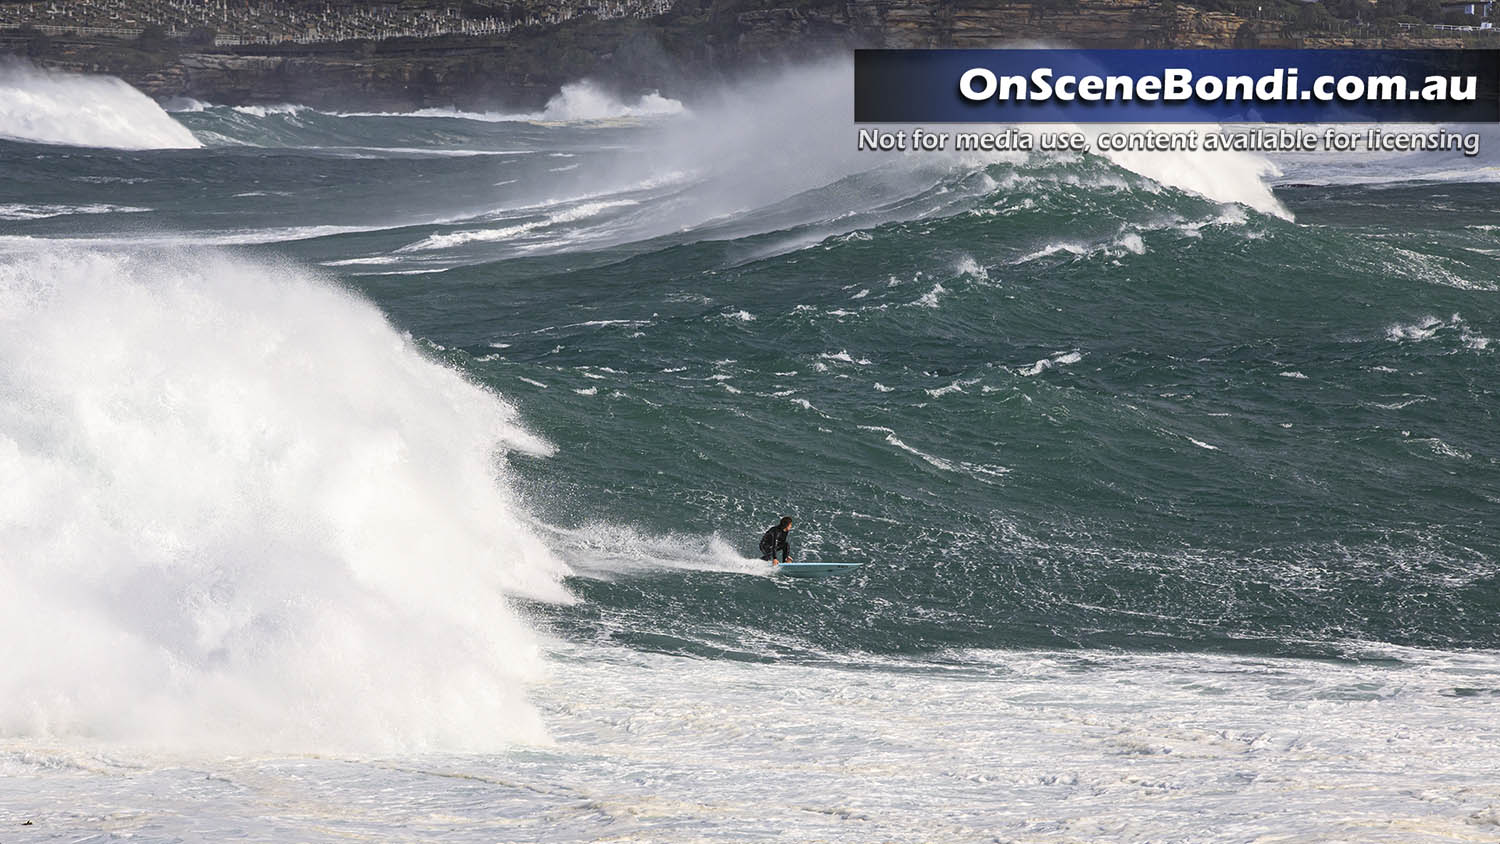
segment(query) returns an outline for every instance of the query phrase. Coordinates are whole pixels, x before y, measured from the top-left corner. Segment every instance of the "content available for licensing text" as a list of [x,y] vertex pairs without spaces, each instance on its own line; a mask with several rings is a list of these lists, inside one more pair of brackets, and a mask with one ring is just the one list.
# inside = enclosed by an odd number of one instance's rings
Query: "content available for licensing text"
[[1036,126],[985,131],[859,128],[858,149],[882,151],[1039,151],[1087,152],[1134,151],[1373,152],[1452,151],[1473,157],[1480,152],[1480,134],[1476,132],[1455,132],[1439,126],[1397,130],[1372,127],[1354,129],[1334,128],[1173,129],[1129,130],[1114,128],[1087,131]]

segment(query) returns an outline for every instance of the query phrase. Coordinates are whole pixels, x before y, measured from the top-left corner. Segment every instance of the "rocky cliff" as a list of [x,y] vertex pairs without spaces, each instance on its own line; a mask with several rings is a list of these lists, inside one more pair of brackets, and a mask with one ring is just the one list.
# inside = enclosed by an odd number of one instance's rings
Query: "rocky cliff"
[[983,47],[1020,44],[1095,47],[1461,47],[1459,37],[1302,34],[1280,21],[1250,19],[1163,0],[1033,0],[1029,3],[982,0],[802,0],[683,0],[671,13],[650,19],[580,20],[488,38],[440,38],[243,48],[192,48],[172,42],[145,44],[20,32],[0,33],[0,52],[18,53],[42,64],[73,70],[116,74],[156,97],[187,96],[225,104],[296,102],[319,106],[394,109],[433,106],[536,108],[567,82],[590,77],[628,89],[657,89],[668,95],[689,97],[702,85],[765,66],[858,47]]

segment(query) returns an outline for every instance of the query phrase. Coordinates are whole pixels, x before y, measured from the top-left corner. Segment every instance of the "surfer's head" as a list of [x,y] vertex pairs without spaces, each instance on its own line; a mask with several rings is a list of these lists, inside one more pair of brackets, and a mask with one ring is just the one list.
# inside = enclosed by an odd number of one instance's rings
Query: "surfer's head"
[[790,530],[793,522],[792,516],[784,516],[780,519],[779,526],[782,530]]

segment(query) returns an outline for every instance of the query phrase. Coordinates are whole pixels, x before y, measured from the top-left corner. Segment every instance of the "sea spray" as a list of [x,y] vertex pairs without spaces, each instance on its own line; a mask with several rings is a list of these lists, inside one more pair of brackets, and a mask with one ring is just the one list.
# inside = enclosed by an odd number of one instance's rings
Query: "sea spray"
[[550,121],[589,121],[628,118],[661,117],[682,114],[685,110],[681,101],[661,96],[659,92],[652,91],[642,95],[633,103],[616,98],[591,81],[586,80],[563,86],[559,93],[550,99],[541,115],[531,115],[535,119]]
[[[700,172],[736,210],[766,204],[818,187],[831,186],[856,173],[878,174],[888,180],[901,171],[917,173],[944,167],[959,170],[981,169],[993,164],[1023,165],[1070,156],[1066,153],[1025,151],[1015,148],[985,152],[875,152],[858,150],[860,131],[874,131],[865,125],[851,132],[852,62],[840,59],[782,69],[723,89],[694,101],[688,117],[660,125],[655,142],[661,159],[676,168]],[[1198,151],[1183,153],[1113,152],[1100,157],[1163,186],[1191,192],[1221,203],[1239,203],[1266,214],[1289,218],[1289,211],[1272,195],[1267,179],[1280,173],[1265,157],[1247,151]],[[1091,138],[1114,127],[1106,125],[989,126],[975,125],[996,132],[1050,133],[1081,132]],[[793,150],[796,154],[767,159],[766,149]],[[697,210],[714,207],[704,202]]]
[[21,61],[0,61],[0,137],[60,145],[130,149],[197,148],[201,145],[190,131],[176,121],[147,96],[116,77],[90,76],[43,70]]
[[254,264],[207,252],[168,254],[39,247],[0,258],[0,633],[5,671],[0,679],[0,734],[80,736],[190,748],[374,751],[495,748],[512,741],[545,741],[545,731],[525,700],[525,685],[543,670],[534,635],[507,605],[507,595],[566,602],[557,580],[566,569],[534,535],[504,481],[506,451],[546,454],[550,447],[521,428],[510,405],[422,355],[372,305],[292,268]]

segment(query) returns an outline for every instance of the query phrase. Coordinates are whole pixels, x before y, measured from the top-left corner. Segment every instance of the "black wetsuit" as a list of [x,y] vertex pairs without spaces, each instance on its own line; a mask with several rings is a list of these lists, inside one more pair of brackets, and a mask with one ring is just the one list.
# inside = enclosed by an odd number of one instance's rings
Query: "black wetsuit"
[[779,524],[770,528],[761,538],[759,546],[763,560],[773,560],[779,558],[786,561],[790,556],[790,550],[788,542],[788,531],[783,529]]

